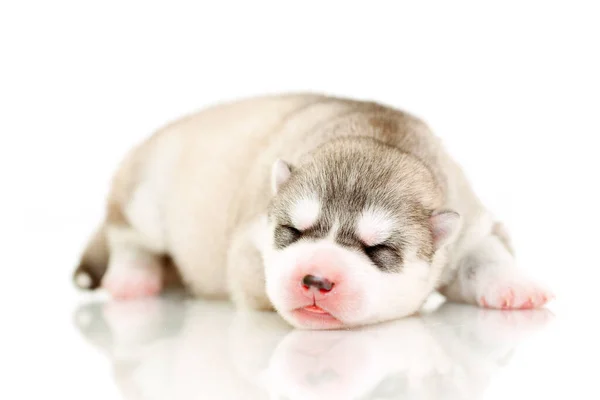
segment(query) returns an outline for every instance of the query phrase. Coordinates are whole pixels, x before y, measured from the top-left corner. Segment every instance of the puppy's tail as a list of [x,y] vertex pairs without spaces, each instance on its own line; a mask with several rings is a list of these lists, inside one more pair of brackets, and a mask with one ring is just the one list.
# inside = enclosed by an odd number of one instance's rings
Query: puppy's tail
[[93,290],[98,288],[101,284],[102,278],[106,272],[109,260],[109,251],[106,236],[106,225],[102,224],[93,234],[87,244],[79,263],[72,276],[73,281],[76,286],[83,290]]

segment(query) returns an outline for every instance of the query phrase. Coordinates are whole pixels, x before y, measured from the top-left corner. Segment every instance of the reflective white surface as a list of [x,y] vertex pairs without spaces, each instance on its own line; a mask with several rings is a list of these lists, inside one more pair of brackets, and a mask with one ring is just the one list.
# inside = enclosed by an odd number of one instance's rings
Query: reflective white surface
[[[217,303],[167,296],[163,298],[120,303],[100,301],[84,303],[74,313],[74,323],[90,349],[98,350],[109,364],[114,383],[124,399],[370,399],[468,399],[485,398],[494,387],[494,381],[521,384],[508,370],[536,370],[550,359],[538,359],[532,365],[531,352],[537,339],[551,329],[554,318],[549,310],[508,312],[485,310],[469,306],[444,303],[414,317],[351,331],[302,331],[292,329],[273,313],[238,313],[227,303]],[[532,375],[531,384],[540,381],[540,376]],[[90,353],[90,362],[101,362]]]
[[[419,2],[340,3],[324,2],[293,8],[285,2],[260,6],[255,2],[191,2],[186,6],[169,2],[125,2],[3,1],[0,6],[1,71],[0,76],[0,170],[2,185],[0,227],[2,264],[0,284],[0,399],[171,400],[190,399],[317,398],[334,399],[405,398],[513,400],[600,399],[600,331],[598,324],[600,193],[598,189],[600,76],[598,2],[506,2],[485,5],[481,2]],[[275,315],[241,315],[226,304],[199,301],[151,300],[144,304],[109,304],[100,296],[83,296],[69,283],[81,249],[103,214],[105,197],[114,169],[128,150],[156,129],[188,112],[233,98],[294,89],[320,91],[376,100],[406,109],[427,120],[465,170],[481,198],[507,226],[513,238],[520,267],[550,286],[557,296],[548,311],[496,312],[450,305],[437,313],[352,332],[302,332],[289,330]]]

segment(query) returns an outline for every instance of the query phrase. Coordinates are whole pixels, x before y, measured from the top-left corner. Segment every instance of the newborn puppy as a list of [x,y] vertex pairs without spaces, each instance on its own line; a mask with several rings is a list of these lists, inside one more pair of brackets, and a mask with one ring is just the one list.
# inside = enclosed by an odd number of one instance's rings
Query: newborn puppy
[[512,309],[541,307],[553,294],[516,268],[507,233],[479,201],[462,172],[424,122],[400,110],[377,103],[310,94],[293,94],[250,98],[211,107],[167,125],[128,153],[116,173],[107,200],[106,216],[89,243],[74,274],[74,282],[82,289],[104,288],[118,299],[157,295],[167,283],[179,280],[194,296],[231,299],[238,307],[274,310],[296,328],[327,329],[365,325],[408,316],[417,311],[432,292],[439,291],[450,300],[494,308]]

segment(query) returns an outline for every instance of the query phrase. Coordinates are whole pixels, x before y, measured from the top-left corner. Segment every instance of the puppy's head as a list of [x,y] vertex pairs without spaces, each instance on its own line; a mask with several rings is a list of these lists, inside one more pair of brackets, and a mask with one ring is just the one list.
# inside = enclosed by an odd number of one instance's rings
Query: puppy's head
[[295,167],[279,159],[272,168],[272,187],[274,195],[269,208],[268,244],[263,252],[267,294],[279,314],[296,328],[331,329],[364,325],[402,317],[415,313],[434,288],[442,269],[443,248],[452,241],[460,222],[457,212],[434,209],[439,200],[438,189],[429,171],[416,159],[377,142],[354,140],[334,142],[321,148]]

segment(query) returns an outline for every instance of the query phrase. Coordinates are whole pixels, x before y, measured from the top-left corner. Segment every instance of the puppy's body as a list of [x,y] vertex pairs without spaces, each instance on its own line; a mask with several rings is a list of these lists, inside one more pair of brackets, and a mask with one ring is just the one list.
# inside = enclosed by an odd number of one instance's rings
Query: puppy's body
[[[322,327],[371,323],[413,313],[431,292],[438,289],[452,300],[503,308],[539,306],[550,294],[524,277],[514,267],[507,237],[473,192],[461,170],[422,121],[403,112],[374,103],[309,94],[296,94],[246,99],[206,109],[182,119],[155,133],[127,155],[117,172],[108,199],[106,219],[88,248],[74,277],[82,288],[105,287],[118,298],[158,293],[165,282],[165,259],[169,260],[186,287],[197,297],[230,297],[239,307],[274,308],[295,326]],[[286,286],[292,275],[279,275],[287,268],[272,265],[302,264],[306,254],[317,255],[316,243],[338,246],[321,252],[332,255],[320,264],[348,264],[347,270],[323,268],[350,284],[335,287],[344,306],[334,305],[339,325],[289,315],[285,302],[293,303],[303,295],[290,294]],[[392,251],[384,252],[378,267],[361,266],[369,261],[355,245],[368,246],[369,233],[359,232],[366,223],[373,235],[384,235],[379,242],[391,241]],[[399,295],[403,299],[392,311],[355,288],[358,282],[384,282],[381,297]],[[364,298],[373,310],[366,311],[347,299]],[[358,264],[363,268],[356,278],[343,276]],[[301,230],[303,240],[289,240]],[[303,217],[306,227],[290,226],[298,223]],[[318,303],[319,292],[312,299]]]

